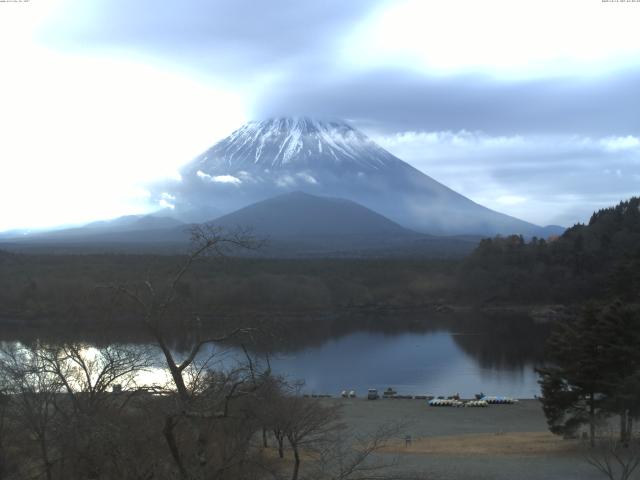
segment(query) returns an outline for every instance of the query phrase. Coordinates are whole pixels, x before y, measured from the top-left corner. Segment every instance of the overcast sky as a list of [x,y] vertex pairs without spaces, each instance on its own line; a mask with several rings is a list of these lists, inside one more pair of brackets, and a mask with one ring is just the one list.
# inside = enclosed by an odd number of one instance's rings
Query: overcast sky
[[180,166],[248,120],[288,114],[340,117],[350,121],[397,156],[477,202],[534,223],[571,225],[585,220],[596,209],[640,193],[640,43],[637,39],[640,2],[604,2],[600,0],[459,0],[455,1],[289,0],[162,1],[158,0],[31,0],[27,2],[0,2],[0,164],[0,230],[81,222],[150,210],[146,183],[176,174]]

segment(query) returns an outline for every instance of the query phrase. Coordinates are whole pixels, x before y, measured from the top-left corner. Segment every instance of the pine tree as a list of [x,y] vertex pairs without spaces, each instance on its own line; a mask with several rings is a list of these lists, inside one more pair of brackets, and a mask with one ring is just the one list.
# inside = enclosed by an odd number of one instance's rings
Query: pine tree
[[599,315],[596,331],[602,345],[602,367],[607,373],[605,380],[606,399],[605,408],[612,414],[620,415],[620,441],[626,445],[631,439],[633,419],[640,414],[640,315],[637,309],[617,301],[604,308]]
[[605,379],[601,364],[602,345],[596,335],[597,313],[594,308],[588,308],[584,315],[558,324],[549,338],[547,346],[547,359],[552,366],[537,369],[542,392],[541,402],[551,432],[567,436],[574,436],[579,427],[585,424],[589,425],[589,436],[591,445],[595,444],[595,431],[597,420],[603,413],[603,401],[605,386]]
[[583,315],[558,325],[549,338],[547,359],[551,366],[538,369],[542,394],[543,407],[550,429],[553,433],[572,436],[581,425],[588,424],[590,428],[590,444],[594,444],[596,423],[599,418],[620,415],[620,437],[623,444],[629,444],[634,419],[640,415],[640,316],[638,310],[617,301],[600,310],[591,307],[586,309]]

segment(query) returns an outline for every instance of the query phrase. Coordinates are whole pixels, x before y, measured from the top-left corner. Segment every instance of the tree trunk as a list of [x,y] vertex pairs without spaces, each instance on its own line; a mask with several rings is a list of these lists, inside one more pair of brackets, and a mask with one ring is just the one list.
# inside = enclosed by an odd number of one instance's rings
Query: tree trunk
[[300,463],[300,458],[297,446],[296,444],[292,444],[292,448],[294,453],[294,468],[292,476],[292,480],[297,480],[298,478]]
[[274,435],[276,438],[278,446],[278,450],[279,458],[284,458],[284,452],[283,448],[284,439],[284,435],[279,432],[280,431],[274,430]]
[[193,422],[195,428],[198,432],[196,443],[196,456],[197,456],[200,468],[204,470],[206,467],[208,461],[206,449],[208,441],[206,435],[203,430],[205,429],[198,425]]
[[173,417],[167,416],[165,420],[165,424],[163,430],[163,434],[164,436],[172,456],[178,468],[183,479],[187,479],[188,475],[182,461],[177,445],[174,434],[175,421]]
[[263,444],[263,448],[267,448],[268,447],[267,436],[267,432],[266,428],[263,427],[262,430],[262,436]]
[[40,446],[42,457],[44,463],[46,476],[47,480],[52,480],[52,464],[49,459],[48,454],[48,450],[45,436],[43,433],[40,437]]
[[622,445],[626,447],[628,446],[627,417],[627,410],[622,410],[620,413],[620,441]]
[[185,404],[189,402],[189,393],[182,375],[182,372],[176,363],[171,352],[161,335],[156,332],[155,336],[159,346],[165,358],[167,366],[169,370],[179,395],[180,400]]
[[594,394],[590,392],[589,401],[589,412],[590,434],[590,447],[595,447],[595,405]]

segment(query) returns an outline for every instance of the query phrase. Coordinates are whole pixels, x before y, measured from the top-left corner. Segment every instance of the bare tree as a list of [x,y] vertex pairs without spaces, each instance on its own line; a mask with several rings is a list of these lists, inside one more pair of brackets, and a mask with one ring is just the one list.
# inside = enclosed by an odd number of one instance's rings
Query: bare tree
[[[222,342],[242,333],[246,333],[247,329],[238,328],[216,337],[202,337],[202,323],[199,315],[192,313],[192,325],[196,337],[190,350],[181,360],[177,359],[168,342],[169,337],[164,329],[164,322],[172,311],[180,299],[180,283],[198,259],[210,255],[222,256],[234,249],[253,249],[259,246],[259,242],[246,231],[240,230],[227,235],[222,229],[207,225],[198,225],[191,229],[192,249],[175,273],[162,285],[156,286],[148,279],[142,282],[142,289],[125,285],[118,285],[115,289],[137,305],[139,316],[153,336],[158,347],[162,353],[181,402],[188,404],[192,396],[185,378],[185,370],[191,366],[203,347],[208,344]],[[178,315],[184,316],[186,312],[180,311]]]
[[[55,346],[36,344],[29,346],[13,345],[0,353],[0,371],[9,402],[8,413],[16,427],[13,432],[23,441],[13,450],[22,454],[23,470],[34,463],[27,460],[33,456],[33,449],[28,445],[35,439],[44,477],[48,479],[57,478],[92,478],[105,470],[117,470],[125,461],[122,448],[128,436],[136,437],[125,420],[130,420],[122,410],[136,392],[133,388],[135,377],[148,363],[143,351],[115,346],[93,348],[78,344]],[[115,385],[126,387],[122,395],[111,391]],[[27,476],[37,478],[40,474],[31,470]],[[19,435],[23,431],[28,432],[26,436]]]
[[397,458],[384,459],[377,455],[387,446],[390,441],[398,437],[404,426],[394,423],[380,426],[371,434],[354,437],[352,433],[345,429],[333,438],[320,453],[311,466],[313,471],[307,478],[333,480],[345,480],[349,479],[366,480],[397,479],[416,478],[416,476],[396,472]]
[[[25,439],[26,443],[32,439],[37,445],[36,449],[40,460],[39,468],[47,480],[51,480],[53,476],[53,467],[59,459],[58,453],[53,446],[54,425],[59,412],[56,406],[56,399],[63,386],[58,376],[47,371],[39,354],[37,347],[29,347],[13,345],[0,351],[0,372],[3,378],[3,382],[13,421],[17,423],[18,427],[28,433]],[[28,476],[39,476],[37,471],[23,472]]]
[[118,470],[121,463],[127,463],[128,459],[122,454],[121,445],[130,443],[122,440],[131,432],[124,421],[125,415],[121,413],[131,399],[138,394],[136,379],[139,374],[150,366],[150,360],[144,348],[130,346],[112,345],[98,348],[76,343],[40,347],[37,352],[46,373],[57,376],[62,388],[55,405],[62,418],[58,430],[60,438],[58,445],[65,467],[61,473],[70,478],[98,477],[108,462],[110,468]]
[[9,398],[4,378],[0,373],[0,478],[5,478],[10,467],[8,465],[8,457],[6,449],[6,439],[7,435],[6,420],[8,410]]
[[[238,370],[224,374],[213,374],[212,367],[213,355],[201,361],[199,357],[206,345],[220,343],[242,334],[248,334],[251,330],[244,328],[237,328],[216,336],[203,336],[200,316],[196,313],[185,313],[190,310],[181,303],[181,283],[196,261],[208,255],[223,256],[233,249],[255,249],[261,244],[245,230],[228,233],[210,225],[199,225],[191,230],[192,249],[173,275],[164,282],[156,285],[149,279],[136,286],[120,285],[114,288],[137,307],[139,317],[153,337],[164,358],[164,363],[171,377],[175,393],[176,406],[166,413],[162,433],[181,478],[201,478],[207,470],[227,469],[226,465],[215,467],[209,465],[212,422],[217,419],[228,419],[230,415],[230,403],[232,399],[244,396],[253,388],[245,371]],[[190,317],[190,325],[195,337],[189,351],[181,358],[172,351],[165,327],[166,322],[185,316]],[[189,424],[189,429],[195,437],[194,443],[185,434],[179,435],[176,430]],[[195,462],[187,462],[185,458],[193,447],[195,451]]]
[[98,348],[76,343],[70,343],[56,346],[46,346],[38,349],[37,353],[46,372],[57,376],[65,391],[75,411],[86,415],[90,415],[96,412],[107,403],[113,404],[115,397],[107,394],[115,389],[121,390],[125,393],[118,398],[123,399],[129,398],[126,394],[134,393],[137,386],[136,377],[143,371],[150,367],[151,361],[145,349],[139,347],[114,345]]
[[[284,458],[284,450],[287,430],[291,421],[288,409],[290,402],[290,396],[299,393],[301,384],[296,383],[292,385],[286,381],[283,377],[272,375],[270,367],[262,373],[261,382],[261,387],[258,393],[255,413],[258,417],[261,425],[262,443],[262,448],[268,448],[267,433],[270,432],[273,436],[276,442],[279,458]],[[248,359],[249,357],[245,350]]]
[[610,431],[610,434],[601,438],[594,448],[589,448],[585,454],[585,461],[610,480],[629,480],[640,465],[640,441],[631,439],[625,442],[617,439],[614,433]]
[[301,461],[301,449],[311,450],[318,449],[331,440],[332,434],[343,428],[342,424],[338,423],[340,406],[336,405],[325,405],[316,399],[297,396],[288,396],[282,405],[282,413],[285,417],[285,422],[283,428],[284,433],[293,452],[294,458],[294,465],[291,480],[298,480]]

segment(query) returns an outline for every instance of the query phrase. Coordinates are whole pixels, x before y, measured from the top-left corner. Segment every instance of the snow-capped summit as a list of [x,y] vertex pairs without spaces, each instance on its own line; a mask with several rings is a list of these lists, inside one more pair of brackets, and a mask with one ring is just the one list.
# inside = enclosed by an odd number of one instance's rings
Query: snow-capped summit
[[433,234],[500,234],[520,233],[526,235],[537,235],[540,227],[488,209],[455,192],[384,150],[360,131],[340,120],[319,120],[307,117],[284,117],[247,123],[199,156],[183,168],[180,181],[160,185],[156,192],[157,200],[175,209],[175,214],[183,221],[207,221],[246,206],[287,192],[300,191],[315,195],[344,198],[357,202],[410,229]]
[[249,122],[215,145],[190,164],[190,170],[200,171],[209,175],[237,170],[245,170],[304,168],[318,167],[357,170],[375,170],[397,164],[398,159],[372,141],[368,137],[345,122],[336,120],[322,121],[306,117],[283,117],[260,121]]

